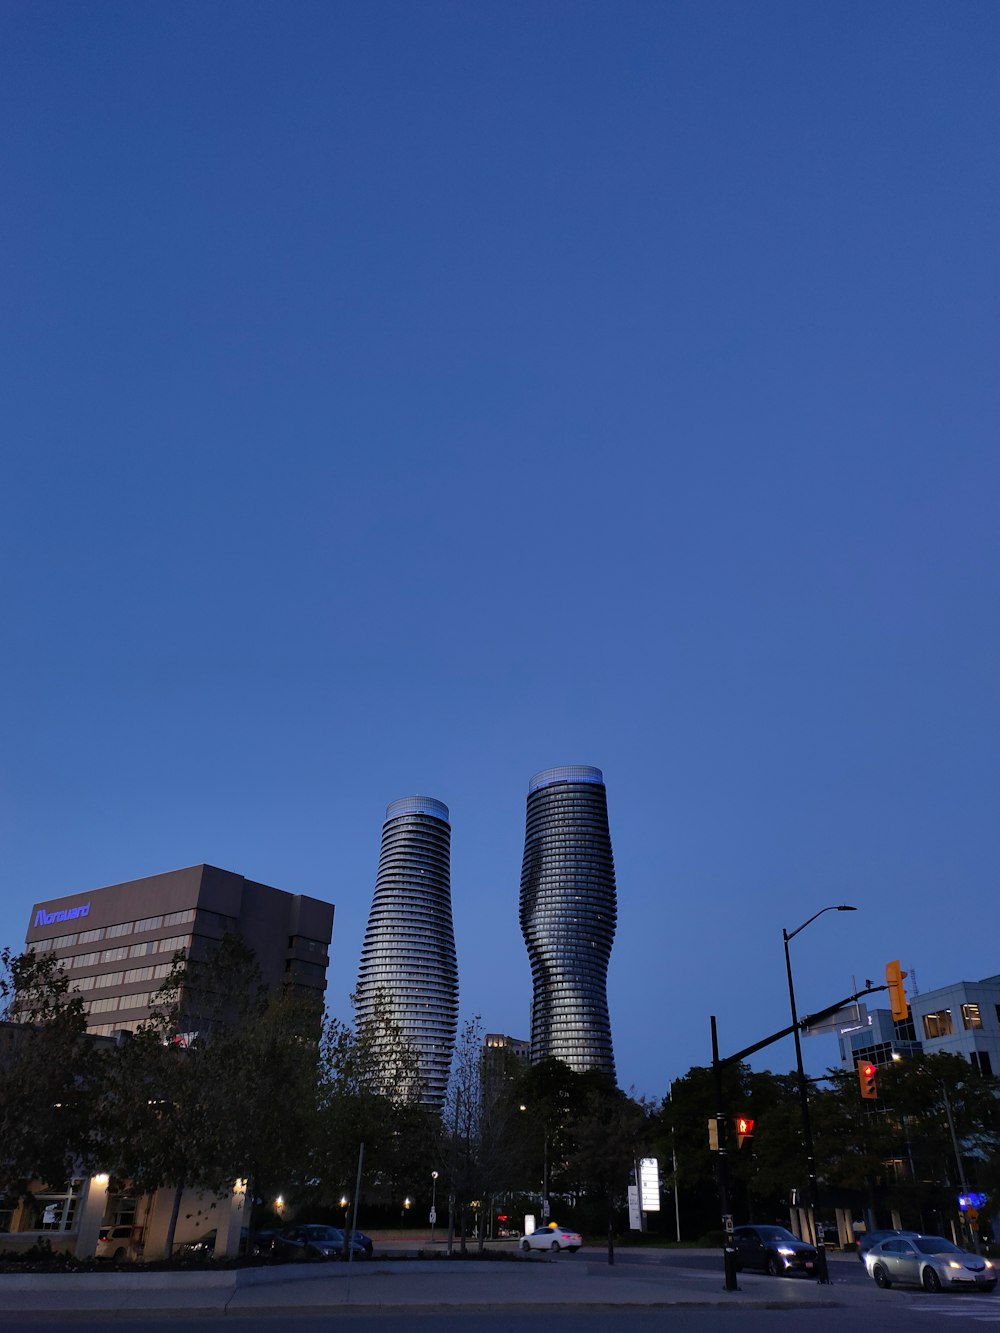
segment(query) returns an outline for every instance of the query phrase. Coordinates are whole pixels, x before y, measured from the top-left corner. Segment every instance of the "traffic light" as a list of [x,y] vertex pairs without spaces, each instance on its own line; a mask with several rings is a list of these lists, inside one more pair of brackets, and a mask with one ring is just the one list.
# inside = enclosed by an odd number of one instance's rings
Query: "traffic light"
[[857,1060],[857,1066],[861,1097],[865,1099],[877,1099],[878,1095],[877,1086],[877,1068],[872,1062],[865,1060]]
[[885,972],[886,981],[889,990],[892,1018],[898,1022],[909,1018],[909,1008],[902,982],[909,974],[901,969],[899,960],[894,960],[886,965]]
[[734,1119],[734,1125],[737,1137],[738,1148],[742,1148],[744,1140],[748,1138],[752,1139],[754,1127],[754,1120],[743,1116],[736,1116]]

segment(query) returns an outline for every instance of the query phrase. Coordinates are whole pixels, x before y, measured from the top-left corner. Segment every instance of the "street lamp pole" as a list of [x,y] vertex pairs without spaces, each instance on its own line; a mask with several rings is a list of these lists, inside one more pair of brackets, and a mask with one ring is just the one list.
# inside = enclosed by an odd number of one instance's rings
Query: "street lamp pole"
[[818,1279],[821,1283],[830,1283],[824,1242],[817,1225],[818,1191],[815,1156],[808,1102],[808,1087],[803,1064],[789,947],[789,941],[820,916],[829,911],[853,911],[858,909],[849,905],[831,905],[821,909],[791,932],[782,929],[791,1017],[793,1031],[802,1125],[803,1144],[807,1161],[808,1195],[811,1223],[819,1270]]
[[547,1223],[549,1219],[550,1208],[549,1203],[549,1169],[548,1146],[548,1128],[546,1123],[544,1127],[543,1150],[543,1187],[542,1210],[543,1223]]
[[439,1174],[435,1169],[431,1174],[432,1182],[432,1201],[430,1213],[431,1237],[430,1236],[431,1246],[434,1242],[434,1232],[437,1218],[436,1215],[436,1185]]

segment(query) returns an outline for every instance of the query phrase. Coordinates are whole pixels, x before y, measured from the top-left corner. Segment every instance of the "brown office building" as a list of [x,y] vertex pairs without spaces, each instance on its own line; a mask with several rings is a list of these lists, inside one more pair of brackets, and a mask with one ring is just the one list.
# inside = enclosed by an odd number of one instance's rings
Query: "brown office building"
[[323,999],[334,914],[333,904],[274,888],[209,865],[200,865],[35,904],[26,936],[26,946],[54,952],[63,962],[73,988],[83,995],[89,1031],[98,1035],[133,1029],[150,1013],[151,997],[170,971],[173,954],[183,947],[191,957],[201,956],[227,933],[238,935],[254,950],[265,984],[272,987],[290,984]]

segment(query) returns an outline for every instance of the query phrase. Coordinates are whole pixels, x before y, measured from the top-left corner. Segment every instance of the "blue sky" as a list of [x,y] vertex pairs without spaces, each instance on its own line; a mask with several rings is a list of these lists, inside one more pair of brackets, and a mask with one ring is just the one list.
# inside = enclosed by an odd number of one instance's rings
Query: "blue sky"
[[[3,602],[0,941],[21,945],[33,901],[203,861],[337,903],[329,1003],[347,1017],[387,801],[419,791],[450,805],[462,1013],[524,1036],[531,982],[516,917],[527,778],[538,768],[582,761],[606,771],[621,918],[608,983],[620,1080],[652,1096],[709,1053],[709,1013],[732,1051],[787,1022],[781,936],[826,903],[857,903],[859,913],[826,916],[793,942],[800,1009],[825,1006],[899,955],[923,989],[1000,972],[996,938],[998,747],[997,391],[999,11],[995,3],[445,3],[7,3],[0,10],[0,98],[5,186],[0,225]],[[805,1052],[815,1070],[836,1059],[834,1041],[815,1038]],[[788,1041],[757,1062],[784,1071],[794,1060]]]

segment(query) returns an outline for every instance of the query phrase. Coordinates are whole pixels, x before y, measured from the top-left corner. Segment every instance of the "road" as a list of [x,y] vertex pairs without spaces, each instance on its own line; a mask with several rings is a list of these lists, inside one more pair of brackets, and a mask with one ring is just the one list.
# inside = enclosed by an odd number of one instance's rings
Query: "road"
[[631,1309],[561,1312],[554,1310],[536,1312],[510,1311],[410,1312],[295,1316],[294,1311],[275,1316],[186,1317],[176,1314],[117,1319],[67,1316],[20,1316],[3,1322],[5,1333],[109,1333],[147,1333],[151,1324],[182,1329],[189,1333],[276,1333],[285,1328],[294,1333],[666,1333],[714,1333],[730,1329],[735,1333],[791,1333],[808,1323],[809,1333],[844,1333],[844,1329],[878,1328],[879,1333],[974,1333],[985,1328],[1000,1329],[1000,1304],[994,1297],[957,1295],[923,1299],[918,1294],[902,1295],[895,1307],[882,1303],[868,1313],[857,1308],[790,1310],[672,1308],[649,1311]]

